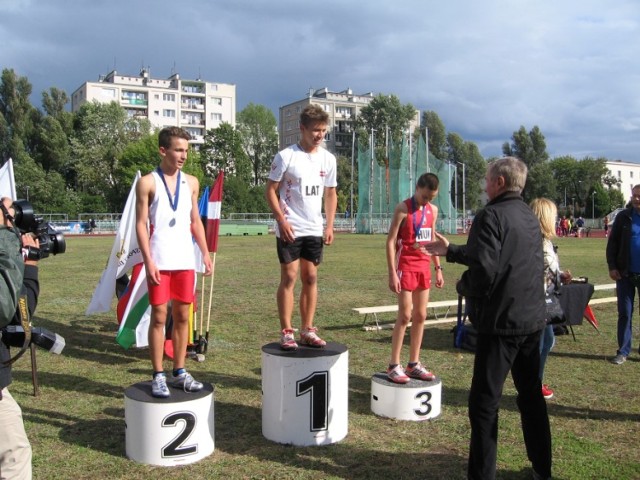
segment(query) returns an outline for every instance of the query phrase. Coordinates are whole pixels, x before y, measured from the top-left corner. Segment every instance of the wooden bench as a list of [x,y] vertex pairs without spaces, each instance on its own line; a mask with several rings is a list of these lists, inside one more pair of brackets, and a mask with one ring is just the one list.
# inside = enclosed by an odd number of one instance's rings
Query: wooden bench
[[[362,327],[365,330],[379,330],[383,328],[392,328],[392,325],[381,326],[378,319],[377,313],[390,313],[398,311],[398,304],[390,305],[368,307],[359,307],[351,309],[361,315],[365,315]],[[430,321],[429,324],[436,324],[456,321],[458,318],[447,318],[452,306],[457,308],[458,300],[448,300],[444,301],[428,302],[428,309],[432,309],[432,312],[436,320]],[[590,299],[589,305],[594,305],[613,302],[617,301],[617,297],[605,297],[605,298]],[[616,283],[611,284],[594,285],[594,291],[598,291],[615,289]],[[439,308],[446,308],[444,318],[440,318],[435,310]],[[367,326],[368,315],[372,315],[375,322],[375,326]]]
[[[398,311],[398,304],[370,307],[361,307],[351,309],[359,314],[364,314],[365,316],[362,326],[364,330],[374,329],[379,330],[383,327],[380,326],[377,314],[380,313],[389,313]],[[435,324],[455,321],[455,319],[449,319],[448,316],[452,306],[457,308],[458,302],[457,300],[448,300],[446,301],[436,301],[428,303],[428,310],[432,308],[432,312],[436,320],[430,322],[430,324]],[[370,316],[371,314],[375,322],[375,326],[367,327],[366,325],[369,314]],[[447,308],[442,319],[437,314],[436,309]]]

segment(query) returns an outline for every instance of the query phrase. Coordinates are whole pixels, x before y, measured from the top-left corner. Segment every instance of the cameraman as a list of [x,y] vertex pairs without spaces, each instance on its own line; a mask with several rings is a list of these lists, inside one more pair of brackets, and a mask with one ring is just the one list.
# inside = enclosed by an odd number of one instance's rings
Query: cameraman
[[[23,262],[18,235],[9,229],[12,225],[7,216],[14,215],[11,199],[2,198],[0,208],[0,327],[3,328],[15,319],[19,293],[26,293],[29,312],[33,313],[36,307],[39,289],[37,262],[30,260]],[[5,364],[10,358],[9,348],[0,340],[0,479],[32,479],[31,454],[31,447],[24,428],[21,409],[9,392],[7,387],[11,382],[11,365]],[[38,241],[30,234],[26,234],[21,237],[23,246],[39,247]]]

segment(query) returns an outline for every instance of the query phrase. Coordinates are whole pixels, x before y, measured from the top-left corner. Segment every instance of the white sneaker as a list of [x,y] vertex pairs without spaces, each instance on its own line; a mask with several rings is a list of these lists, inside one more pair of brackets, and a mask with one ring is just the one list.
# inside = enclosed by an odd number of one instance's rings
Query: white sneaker
[[167,386],[165,373],[155,375],[152,381],[152,396],[160,398],[166,398],[170,396],[170,392]]
[[174,387],[183,389],[186,392],[196,392],[202,390],[203,386],[201,382],[196,381],[187,371],[183,373],[173,377],[172,386]]

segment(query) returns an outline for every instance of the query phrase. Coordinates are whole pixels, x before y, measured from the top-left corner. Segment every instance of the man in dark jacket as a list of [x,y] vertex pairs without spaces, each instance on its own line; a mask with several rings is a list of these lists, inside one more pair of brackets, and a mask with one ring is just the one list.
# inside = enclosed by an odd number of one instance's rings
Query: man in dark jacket
[[538,375],[540,360],[539,350],[540,336],[545,325],[544,268],[541,232],[539,222],[521,196],[527,177],[527,166],[517,158],[505,157],[490,163],[486,177],[486,190],[489,200],[487,206],[474,218],[466,246],[451,245],[443,236],[437,235],[438,240],[426,247],[429,254],[446,255],[447,261],[465,264],[469,267],[463,274],[456,287],[459,294],[464,296],[470,307],[470,318],[478,333],[477,347],[469,399],[469,415],[471,426],[471,437],[468,467],[468,479],[495,479],[496,465],[499,403],[506,377],[510,370],[518,394],[517,403],[521,416],[524,439],[528,456],[532,464],[535,478],[551,478],[551,436],[546,404],[541,391],[541,383]]
[[640,184],[632,187],[631,206],[617,214],[609,235],[606,250],[606,257],[610,278],[616,282],[618,317],[617,331],[618,349],[615,357],[611,359],[612,363],[620,365],[625,362],[631,351],[632,331],[632,316],[636,290],[640,285]]
[[[10,199],[0,199],[5,209],[0,209],[0,302],[2,303],[0,311],[0,327],[4,327],[13,320],[15,322],[18,297],[21,292],[26,294],[28,307],[31,315],[35,309],[39,292],[38,271],[37,263],[33,261],[24,262],[20,253],[21,242],[13,231],[9,230],[11,223],[5,214],[13,215],[13,211],[10,207],[12,203]],[[0,478],[23,479],[28,480],[32,479],[31,448],[24,427],[21,409],[9,392],[8,387],[11,382],[11,364],[4,363],[11,359],[9,349],[0,337]],[[22,236],[22,245],[38,247],[38,242],[28,234]]]

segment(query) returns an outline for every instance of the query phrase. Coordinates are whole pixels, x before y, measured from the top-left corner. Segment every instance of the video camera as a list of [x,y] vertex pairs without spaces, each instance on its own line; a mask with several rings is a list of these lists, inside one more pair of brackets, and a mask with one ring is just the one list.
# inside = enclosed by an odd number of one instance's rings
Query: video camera
[[[36,345],[55,354],[60,354],[66,345],[64,338],[57,334],[41,327],[33,327],[31,330],[31,343]],[[24,328],[20,325],[11,324],[2,329],[1,337],[3,342],[9,347],[23,347],[25,336]]]
[[27,200],[18,200],[13,203],[15,227],[19,229],[21,233],[33,233],[39,241],[39,248],[31,247],[25,247],[24,251],[26,260],[40,260],[47,257],[51,254],[55,255],[65,253],[66,249],[66,243],[63,234],[54,229],[50,223],[44,221],[42,217],[35,216],[33,207]]

